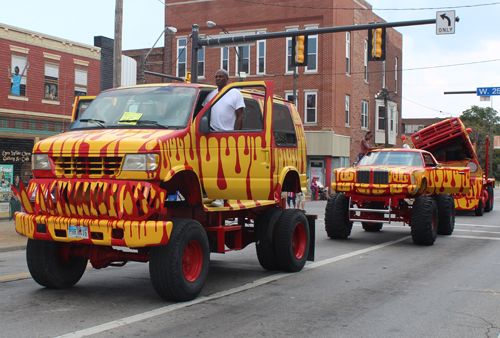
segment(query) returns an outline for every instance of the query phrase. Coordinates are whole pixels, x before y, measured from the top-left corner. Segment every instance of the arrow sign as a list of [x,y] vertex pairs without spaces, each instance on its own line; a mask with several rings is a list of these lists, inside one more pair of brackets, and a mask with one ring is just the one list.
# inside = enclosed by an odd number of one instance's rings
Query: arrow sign
[[455,11],[438,11],[436,17],[436,35],[450,34],[454,34],[455,32]]

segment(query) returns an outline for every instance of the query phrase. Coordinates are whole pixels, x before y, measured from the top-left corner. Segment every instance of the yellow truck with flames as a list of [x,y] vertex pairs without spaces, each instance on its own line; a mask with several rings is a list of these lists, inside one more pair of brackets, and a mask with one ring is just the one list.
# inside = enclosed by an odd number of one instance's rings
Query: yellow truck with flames
[[[305,136],[301,120],[293,104],[273,95],[273,81],[255,81],[228,85],[203,107],[203,101],[215,87],[201,84],[149,84],[107,90],[98,95],[85,110],[75,114],[69,131],[37,142],[33,150],[33,181],[16,192],[25,210],[14,215],[17,233],[28,237],[27,262],[31,275],[36,282],[48,288],[68,288],[80,281],[89,260],[94,268],[122,265],[129,261],[148,262],[152,286],[161,297],[174,301],[186,301],[195,298],[201,291],[208,274],[210,252],[223,253],[244,248],[255,241],[258,260],[262,267],[269,270],[300,271],[307,260],[314,259],[314,217],[295,209],[284,210],[280,203],[282,191],[306,192],[306,149]],[[211,108],[234,87],[241,91],[246,105],[242,130],[214,131],[210,128]],[[214,206],[210,203],[216,199],[224,200],[223,206]]]
[[412,141],[415,148],[429,151],[437,158],[439,162],[449,167],[466,167],[470,168],[470,182],[471,188],[467,193],[463,192],[454,194],[455,206],[457,210],[473,210],[477,216],[482,216],[485,211],[489,212],[493,209],[494,203],[494,196],[495,178],[488,178],[489,148],[489,139],[486,143],[486,162],[484,172],[481,167],[475,150],[475,146],[470,139],[469,134],[472,130],[466,128],[462,121],[458,118],[452,118],[440,122],[423,129],[412,135]]
[[451,235],[454,229],[455,211],[452,194],[466,194],[470,187],[470,168],[460,167],[446,167],[439,164],[432,154],[424,150],[410,149],[382,149],[369,152],[360,161],[356,167],[335,169],[333,173],[332,189],[337,192],[329,198],[325,211],[325,230],[331,239],[346,239],[351,233],[353,222],[361,222],[364,230],[368,232],[381,231],[383,223],[402,222],[410,226],[412,239],[415,244],[426,245],[433,245],[438,234]]

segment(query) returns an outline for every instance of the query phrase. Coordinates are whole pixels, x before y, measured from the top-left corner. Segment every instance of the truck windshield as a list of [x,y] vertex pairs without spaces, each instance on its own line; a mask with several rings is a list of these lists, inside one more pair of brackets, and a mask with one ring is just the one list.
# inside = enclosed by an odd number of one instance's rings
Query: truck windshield
[[373,152],[369,153],[362,158],[359,163],[359,166],[370,165],[389,165],[412,166],[416,166],[423,167],[423,162],[421,154],[416,152],[401,152],[383,151],[381,152]]
[[161,87],[150,87],[128,88],[112,90],[101,93],[90,105],[73,125],[70,129],[90,129],[113,128],[130,129],[159,128],[163,129],[167,128],[178,129],[186,127],[192,112],[198,88],[174,86],[163,86]]

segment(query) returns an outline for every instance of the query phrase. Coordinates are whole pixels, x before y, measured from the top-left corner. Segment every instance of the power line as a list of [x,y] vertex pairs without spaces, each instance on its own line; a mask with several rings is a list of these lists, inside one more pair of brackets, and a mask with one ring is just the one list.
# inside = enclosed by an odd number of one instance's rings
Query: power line
[[429,10],[438,10],[449,9],[466,8],[488,6],[499,5],[500,2],[488,3],[484,4],[468,5],[448,7],[438,7],[416,8],[361,8],[363,7],[357,8],[347,8],[325,7],[304,6],[292,5],[288,5],[269,3],[260,2],[256,1],[244,0],[234,0],[236,1],[249,3],[263,5],[281,7],[295,8],[310,9],[320,9],[325,10],[323,9],[340,10],[367,10],[390,11],[406,11]]

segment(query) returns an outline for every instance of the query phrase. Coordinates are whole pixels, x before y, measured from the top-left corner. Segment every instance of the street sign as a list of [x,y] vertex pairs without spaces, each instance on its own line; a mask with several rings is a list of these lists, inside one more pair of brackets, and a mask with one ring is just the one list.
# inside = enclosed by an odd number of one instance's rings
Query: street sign
[[477,91],[477,96],[487,96],[496,95],[500,95],[500,87],[483,87],[479,88],[478,86]]
[[438,11],[436,17],[436,35],[450,34],[454,34],[455,32],[455,11]]

